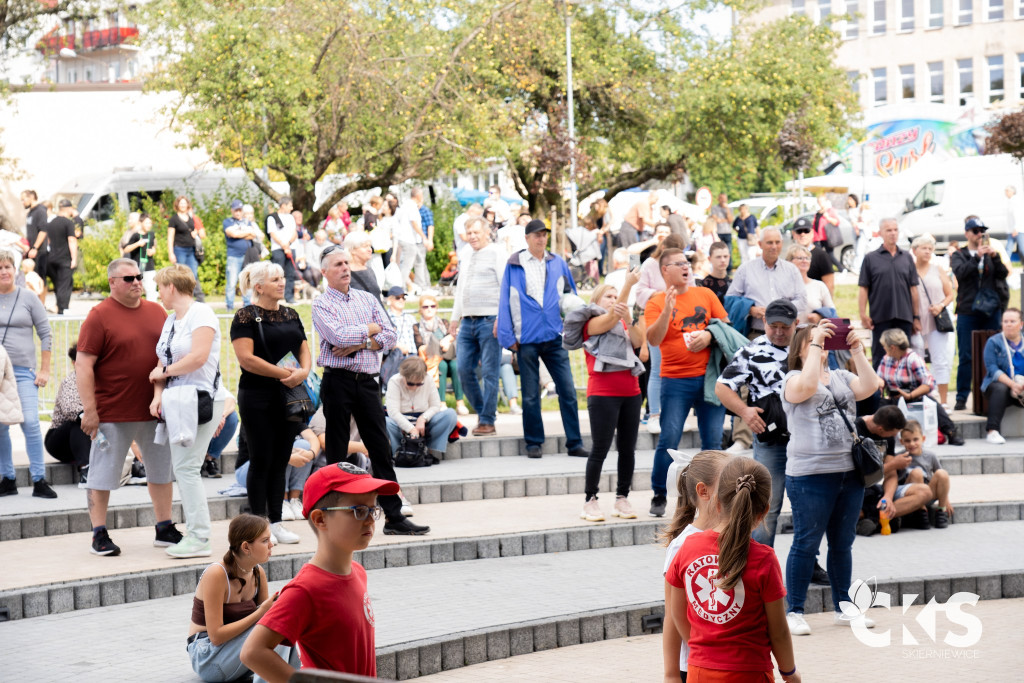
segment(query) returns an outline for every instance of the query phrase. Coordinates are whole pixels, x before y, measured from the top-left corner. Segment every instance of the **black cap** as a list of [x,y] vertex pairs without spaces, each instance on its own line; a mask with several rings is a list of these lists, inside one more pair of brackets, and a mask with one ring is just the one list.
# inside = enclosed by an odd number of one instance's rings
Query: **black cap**
[[60,200],[58,206],[60,208],[68,208],[73,206],[72,202],[70,200],[65,198]]
[[965,227],[965,232],[973,231],[977,231],[984,232],[988,230],[988,226],[985,225],[980,219],[976,218],[972,218],[966,222]]
[[387,292],[386,297],[404,297],[406,294],[405,290],[399,286],[392,286]]
[[793,232],[810,232],[812,229],[812,224],[807,218],[801,217],[794,222],[792,229]]
[[543,221],[539,219],[532,219],[525,227],[524,233],[527,235],[543,231],[550,231],[549,229]]
[[766,308],[765,317],[766,324],[782,323],[788,325],[792,324],[798,318],[798,312],[794,304],[790,301],[786,299],[776,299],[768,304]]

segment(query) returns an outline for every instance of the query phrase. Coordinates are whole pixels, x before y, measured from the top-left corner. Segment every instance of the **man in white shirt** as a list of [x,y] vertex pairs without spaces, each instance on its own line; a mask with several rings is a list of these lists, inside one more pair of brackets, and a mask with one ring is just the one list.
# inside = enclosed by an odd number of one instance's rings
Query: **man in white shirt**
[[418,251],[417,238],[422,239],[422,232],[420,228],[420,216],[418,206],[410,199],[400,205],[395,217],[396,219],[393,232],[393,239],[396,246],[392,260],[397,261],[402,277],[405,290],[412,290],[410,275],[417,262]]
[[466,211],[457,216],[453,224],[454,244],[456,253],[461,254],[462,250],[468,243],[466,232],[466,228],[469,221],[474,218],[480,218],[483,214],[483,207],[478,203],[473,203],[467,207]]
[[[461,254],[459,275],[453,307],[450,332],[457,340],[457,352],[459,375],[466,397],[478,415],[478,423],[472,432],[474,436],[494,435],[497,405],[498,383],[501,358],[501,349],[497,339],[497,316],[501,281],[508,258],[502,246],[490,243],[490,230],[483,218],[478,217],[467,221],[466,235],[468,244]],[[477,380],[476,367],[480,362],[483,390]]]
[[512,217],[512,212],[509,204],[502,199],[500,189],[497,185],[493,185],[489,188],[488,197],[484,202],[483,208],[491,208],[495,213],[495,220],[500,223],[505,223]]
[[[426,253],[433,250],[433,232],[432,213],[428,210],[423,209],[423,189],[415,186],[410,193],[410,199],[415,209],[416,217],[411,223],[415,234],[416,252],[414,265],[416,286],[422,289],[428,288],[431,284],[426,262]],[[429,224],[424,221],[429,220]]]
[[293,207],[291,197],[285,196],[280,199],[277,213],[271,214],[267,219],[266,226],[271,245],[271,260],[283,268],[286,280],[285,291],[285,299],[287,303],[294,303],[294,286],[296,275],[296,267],[294,262],[293,249],[297,246],[298,238],[295,221],[291,212]]

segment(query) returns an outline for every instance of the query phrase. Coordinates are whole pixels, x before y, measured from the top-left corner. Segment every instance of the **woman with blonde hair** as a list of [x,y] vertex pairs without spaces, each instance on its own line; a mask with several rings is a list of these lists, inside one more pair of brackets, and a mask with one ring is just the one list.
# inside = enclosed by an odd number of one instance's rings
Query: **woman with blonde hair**
[[[948,386],[951,375],[954,341],[953,330],[939,331],[935,318],[943,313],[956,296],[950,277],[943,268],[932,262],[936,241],[932,235],[925,233],[915,238],[911,246],[919,279],[918,290],[918,314],[921,324],[920,336],[915,335],[911,341],[919,355],[924,356],[926,348],[931,361],[931,371],[937,384],[940,404],[945,404],[948,396]],[[948,311],[944,317],[951,322]]]
[[448,378],[451,379],[453,392],[456,402],[456,410],[459,415],[468,415],[468,410],[465,405],[461,383],[458,373],[456,353],[456,340],[449,331],[449,322],[437,316],[438,300],[434,294],[425,294],[420,297],[419,304],[420,320],[414,329],[418,353],[427,365],[429,373],[439,391],[440,402],[445,402]]

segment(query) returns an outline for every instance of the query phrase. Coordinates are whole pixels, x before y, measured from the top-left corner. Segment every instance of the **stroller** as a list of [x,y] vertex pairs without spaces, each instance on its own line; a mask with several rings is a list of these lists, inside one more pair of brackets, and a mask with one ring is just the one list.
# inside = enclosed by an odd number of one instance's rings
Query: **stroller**
[[449,251],[449,262],[440,275],[438,285],[443,295],[451,295],[457,283],[459,270],[458,265],[458,258],[455,251]]
[[597,231],[578,226],[574,231],[570,229],[565,232],[573,251],[568,260],[569,268],[578,290],[592,290],[599,282],[600,275],[598,265],[598,261],[601,255]]

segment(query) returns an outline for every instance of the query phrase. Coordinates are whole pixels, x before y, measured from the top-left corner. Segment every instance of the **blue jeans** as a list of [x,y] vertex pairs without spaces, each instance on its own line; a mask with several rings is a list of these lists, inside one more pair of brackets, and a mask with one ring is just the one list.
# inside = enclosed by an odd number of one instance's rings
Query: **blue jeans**
[[518,398],[518,386],[514,370],[510,362],[506,363],[501,363],[499,372],[501,381],[502,391],[506,399],[510,401]]
[[[194,672],[205,681],[234,681],[250,671],[240,662],[240,653],[247,638],[255,627],[254,625],[234,638],[218,646],[212,644],[207,633],[200,634],[198,638],[186,647]],[[274,649],[289,665],[297,670],[301,665],[297,648],[280,645]],[[262,681],[258,676],[253,680]]]
[[773,547],[775,538],[778,518],[782,505],[785,491],[785,470],[787,458],[787,444],[764,444],[758,440],[757,435],[753,435],[753,456],[756,461],[764,465],[770,473],[772,489],[768,513],[764,519],[763,523],[754,530],[752,536],[755,541]]
[[198,262],[195,255],[195,249],[192,247],[181,247],[175,246],[173,250],[178,264],[188,266],[198,281]]
[[661,391],[662,379],[660,373],[661,358],[660,347],[649,344],[650,364],[650,373],[648,377],[647,392],[647,397],[648,411],[651,416],[660,415],[661,409]]
[[[306,481],[312,472],[313,462],[312,460],[300,467],[296,467],[290,464],[287,466],[285,476],[286,481],[285,492],[286,496],[291,491],[302,491]],[[306,450],[310,450],[310,443],[305,439],[299,438],[294,441],[294,448],[300,448]]]
[[[464,395],[478,415],[480,425],[493,425],[496,418],[499,369],[501,358],[501,349],[493,333],[496,315],[474,318],[463,318],[459,326],[456,353],[459,360],[458,369]],[[483,378],[483,391],[476,376],[476,367],[480,362]]]
[[569,451],[582,447],[576,392],[567,351],[562,346],[561,337],[545,342],[519,345],[518,356],[521,378],[524,437],[527,446],[541,446],[545,439],[541,410],[539,362],[543,361],[555,384],[566,438],[566,447]]
[[[227,258],[226,283],[226,307],[230,310],[234,309],[234,299],[240,272],[243,268],[244,260],[244,255],[238,256],[229,256]],[[243,292],[243,306],[247,306],[251,303],[250,298],[247,294]]]
[[807,590],[811,580],[823,535],[829,540],[826,568],[829,577],[834,611],[839,612],[839,601],[848,601],[852,570],[852,547],[856,534],[856,528],[864,496],[863,482],[853,469],[846,472],[798,476],[786,476],[786,488],[791,502],[794,526],[794,536],[786,564],[786,584],[788,593],[789,611],[803,613]]
[[[427,432],[426,436],[429,449],[442,453],[446,451],[448,443],[448,437],[454,428],[457,421],[456,411],[446,407],[433,416],[427,423]],[[386,428],[391,444],[393,453],[398,450],[402,436],[402,431],[396,422],[389,417],[386,417]]]
[[957,372],[956,401],[965,401],[971,392],[972,376],[972,348],[971,343],[972,333],[977,330],[1000,330],[1002,311],[997,311],[990,316],[986,316],[975,314],[957,314],[956,329],[959,360]]
[[234,436],[237,430],[239,421],[237,409],[228,415],[220,434],[213,438],[208,446],[207,453],[211,458],[218,459],[221,455]]
[[666,478],[671,459],[668,450],[678,448],[687,416],[692,407],[697,417],[702,450],[721,449],[724,417],[727,409],[723,406],[715,406],[704,401],[704,375],[687,378],[661,378],[661,403],[663,408],[660,420],[661,430],[655,456],[652,474],[652,487],[655,496],[667,496]]
[[1020,231],[1016,236],[1007,236],[1007,247],[1008,255],[1012,256],[1012,252],[1016,249],[1018,256],[1022,263],[1024,263],[1024,231]]
[[294,288],[296,276],[296,272],[292,260],[287,257],[282,249],[271,250],[271,261],[276,264],[282,267],[285,277],[285,299],[286,303],[294,303]]
[[[31,368],[24,366],[13,366],[24,421],[20,425],[24,435],[26,448],[30,463],[29,469],[33,482],[45,479],[45,470],[43,446],[43,440],[39,424],[38,407],[38,388],[34,385],[35,373]],[[0,473],[4,478],[15,479],[15,472],[12,456],[12,445],[8,425],[0,425]]]

